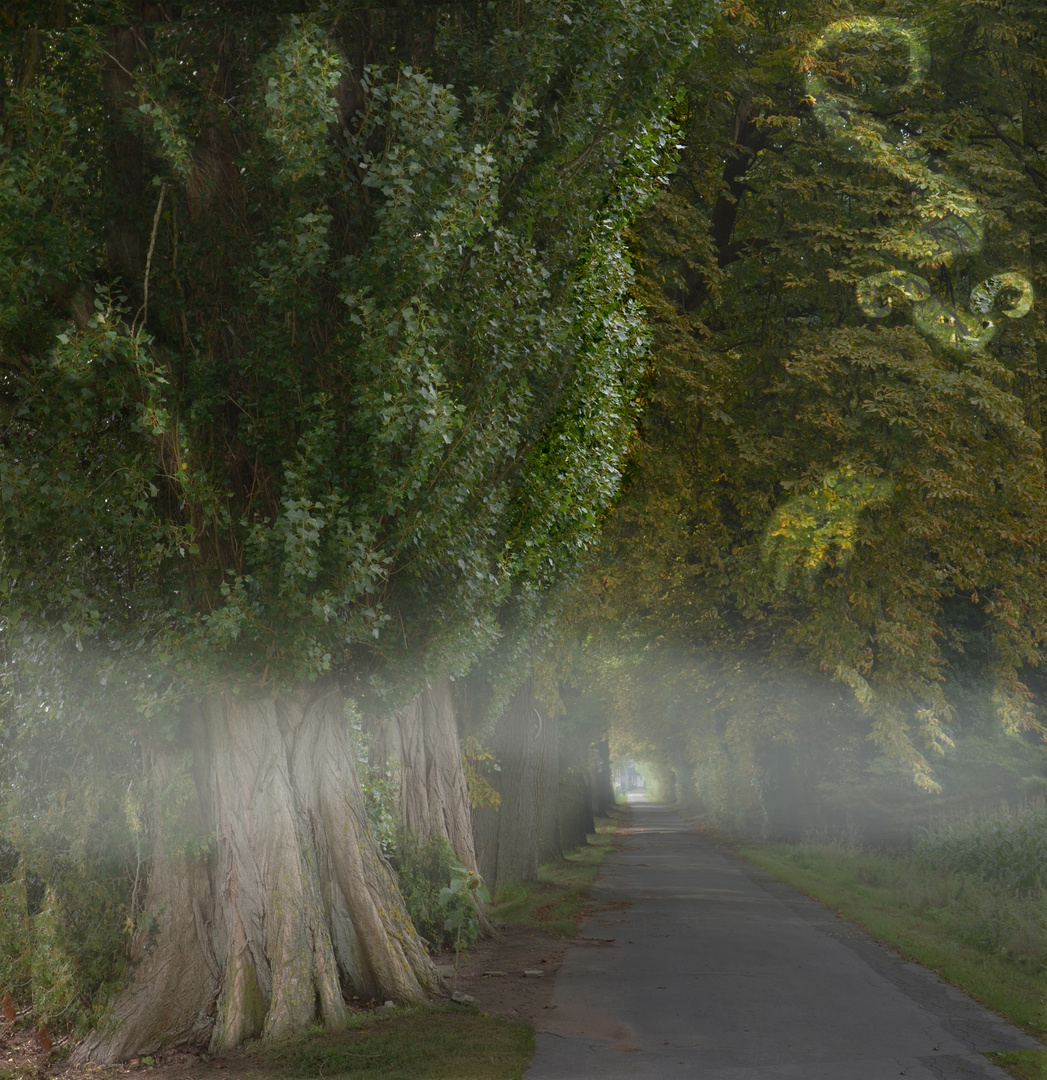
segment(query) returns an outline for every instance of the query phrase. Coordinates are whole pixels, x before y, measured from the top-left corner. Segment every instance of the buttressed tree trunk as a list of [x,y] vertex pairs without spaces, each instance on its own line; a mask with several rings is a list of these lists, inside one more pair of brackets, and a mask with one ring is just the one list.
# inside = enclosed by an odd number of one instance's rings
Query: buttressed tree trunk
[[[153,857],[131,980],[113,1007],[112,1022],[90,1036],[77,1048],[76,1061],[112,1061],[170,1046],[206,1047],[219,1052],[252,1037],[283,1038],[318,1021],[334,1026],[346,1019],[345,994],[417,1003],[438,992],[439,978],[407,915],[393,875],[373,839],[364,811],[341,694],[332,681],[260,698],[225,693],[202,701],[185,720],[192,745],[192,768],[180,778],[173,757],[159,759],[155,771],[157,802],[151,824]],[[174,809],[172,790],[188,793]]]
[[431,684],[400,711],[370,726],[370,752],[377,763],[395,762],[400,771],[400,814],[403,825],[419,840],[438,838],[446,839],[466,869],[477,870],[471,820],[468,788],[462,763],[457,723],[450,680],[445,678]]

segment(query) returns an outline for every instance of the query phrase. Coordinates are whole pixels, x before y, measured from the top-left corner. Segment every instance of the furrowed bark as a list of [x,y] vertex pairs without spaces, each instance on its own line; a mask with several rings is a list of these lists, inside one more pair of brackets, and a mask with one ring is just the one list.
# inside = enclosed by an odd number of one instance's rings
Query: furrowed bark
[[399,712],[369,726],[369,734],[372,759],[375,764],[395,763],[400,772],[400,812],[403,825],[418,839],[442,838],[447,841],[467,869],[477,869],[469,805],[469,794],[462,763],[455,710],[450,680],[445,678],[431,684]]
[[172,811],[170,793],[177,767],[172,753],[158,770],[152,827],[153,853],[143,924],[135,943],[137,964],[129,985],[113,1006],[111,1023],[90,1035],[75,1052],[76,1061],[112,1061],[173,1046],[226,1050],[251,1037],[281,1038],[319,1021],[335,1027],[346,1018],[345,994],[417,1002],[439,992],[439,979],[409,920],[391,870],[374,842],[363,809],[341,694],[331,682],[263,697],[223,694],[205,700],[186,717],[185,732],[192,745],[191,796]]
[[[468,787],[463,768],[452,686],[449,679],[445,678],[431,684],[398,713],[368,725],[371,761],[380,767],[390,763],[398,767],[400,780],[400,823],[418,840],[423,842],[436,838],[446,840],[465,869],[478,872],[474,843]],[[493,929],[483,904],[474,894],[482,932],[485,936]]]

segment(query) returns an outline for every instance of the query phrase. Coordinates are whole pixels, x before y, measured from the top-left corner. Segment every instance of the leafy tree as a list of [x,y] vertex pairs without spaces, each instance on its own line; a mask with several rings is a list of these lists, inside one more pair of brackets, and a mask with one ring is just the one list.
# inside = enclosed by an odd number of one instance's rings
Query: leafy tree
[[[656,358],[628,496],[620,505],[582,604],[630,622],[637,647],[675,650],[738,707],[719,705],[721,754],[746,741],[793,740],[807,721],[789,707],[752,709],[751,693],[738,698],[739,683],[824,680],[854,693],[873,741],[925,786],[934,788],[933,762],[950,747],[949,659],[942,646],[954,623],[949,604],[972,605],[990,645],[985,657],[1000,716],[1009,729],[1038,728],[1026,673],[1041,660],[1046,614],[1042,556],[1046,510],[1039,410],[1043,312],[1041,134],[1042,17],[1039,8],[945,2],[930,9],[890,3],[873,15],[815,2],[784,10],[763,3],[730,5],[683,82],[679,115],[685,147],[673,184],[636,231],[655,321]],[[697,721],[686,711],[663,721],[672,731]]]
[[94,15],[71,3],[49,32],[16,21],[3,37],[0,170],[1,588],[16,725],[123,734],[142,750],[138,777],[149,842],[148,887],[132,957],[134,973],[106,1028],[80,1046],[80,1057],[115,1058],[167,1044],[232,1045],[252,1035],[274,1036],[344,1016],[343,990],[413,1001],[435,991],[437,981],[365,821],[343,695],[387,709],[415,694],[427,674],[462,673],[508,632],[522,638],[555,580],[581,556],[619,482],[647,334],[632,285],[623,232],[656,185],[670,141],[663,120],[667,78],[692,39],[693,13],[659,0],[633,3],[538,0],[522,4],[324,8],[316,17],[230,18],[217,5],[134,7],[113,4]]

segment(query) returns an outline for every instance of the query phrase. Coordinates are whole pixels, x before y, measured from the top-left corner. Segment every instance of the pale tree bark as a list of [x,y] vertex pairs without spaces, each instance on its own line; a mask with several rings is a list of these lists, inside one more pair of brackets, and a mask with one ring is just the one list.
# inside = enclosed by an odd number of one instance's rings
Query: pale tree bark
[[445,839],[466,869],[477,870],[470,812],[468,787],[464,773],[451,682],[446,677],[430,684],[405,707],[393,715],[367,724],[369,747],[372,763],[380,767],[391,762],[400,772],[400,815],[402,823],[418,840]]
[[174,754],[158,757],[147,899],[130,983],[114,1005],[110,1023],[87,1038],[76,1050],[75,1061],[113,1061],[171,1046],[227,1049],[253,1037],[281,1038],[302,1030],[318,1020],[333,1027],[346,1020],[345,994],[418,1003],[439,992],[439,978],[406,913],[392,873],[374,841],[365,816],[341,694],[332,681],[264,697],[223,694],[205,700],[185,718],[193,765],[176,784]]
[[[441,839],[447,842],[464,868],[479,873],[475,852],[468,787],[463,766],[452,686],[449,677],[432,682],[406,706],[391,716],[366,724],[371,763],[381,768],[391,765],[398,770],[400,783],[399,813],[401,825],[418,841]],[[474,893],[481,931],[486,937],[493,929],[485,905]]]

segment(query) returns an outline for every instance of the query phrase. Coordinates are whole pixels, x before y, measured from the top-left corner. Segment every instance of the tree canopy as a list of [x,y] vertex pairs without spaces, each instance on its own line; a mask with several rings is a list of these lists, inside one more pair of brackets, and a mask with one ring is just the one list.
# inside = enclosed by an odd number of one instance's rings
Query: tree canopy
[[283,18],[178,18],[110,29],[99,20],[50,32],[10,31],[5,38],[2,173],[4,443],[2,460],[4,591],[10,627],[55,632],[101,664],[199,679],[204,672],[261,680],[352,670],[357,677],[405,656],[426,669],[465,668],[584,551],[613,492],[636,412],[633,399],[647,338],[620,236],[659,178],[668,147],[657,104],[692,30],[671,4],[537,5],[418,8],[413,17],[379,7]]
[[[631,481],[583,601],[632,627],[634,647],[665,656],[720,702],[714,706],[691,687],[670,695],[679,714],[669,728],[713,733],[702,754],[729,758],[733,745],[795,741],[833,698],[840,718],[856,700],[874,743],[929,787],[955,717],[950,680],[963,677],[962,639],[970,643],[971,622],[956,604],[966,604],[988,647],[976,651],[1003,723],[1012,731],[1040,728],[1030,687],[1044,644],[1044,472],[1040,394],[1044,333],[1041,8],[949,2],[931,6],[883,5],[873,14],[814,2],[786,10],[763,4],[726,5],[684,79],[679,115],[684,151],[670,188],[634,232],[647,274],[655,358]],[[608,676],[615,681],[644,678],[629,662]]]

